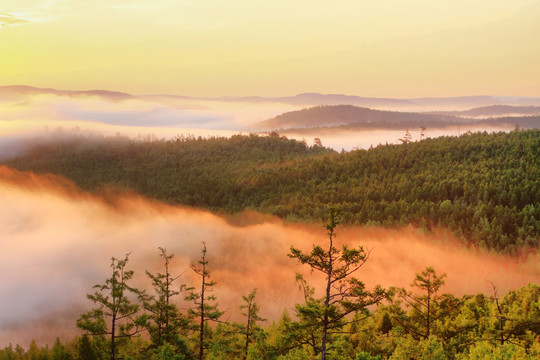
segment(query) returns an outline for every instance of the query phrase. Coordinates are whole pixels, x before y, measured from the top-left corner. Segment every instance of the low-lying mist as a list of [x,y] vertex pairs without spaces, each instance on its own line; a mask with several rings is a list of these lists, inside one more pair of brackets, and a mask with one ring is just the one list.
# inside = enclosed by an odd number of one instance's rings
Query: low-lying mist
[[289,138],[300,140],[305,139],[310,146],[315,137],[320,139],[323,146],[331,148],[337,151],[343,150],[348,151],[356,149],[368,149],[379,145],[392,144],[402,144],[399,139],[403,139],[407,130],[411,136],[411,141],[418,141],[428,138],[435,138],[443,136],[459,136],[468,133],[481,132],[485,131],[489,133],[503,131],[507,132],[515,128],[512,126],[502,126],[498,127],[492,126],[469,125],[467,126],[450,126],[443,128],[432,129],[428,127],[422,136],[421,128],[411,128],[399,130],[391,129],[340,129],[339,127],[333,128],[299,129],[287,130],[282,133]]
[[[226,136],[251,131],[254,124],[286,112],[300,109],[303,105],[294,105],[275,102],[224,101],[164,96],[142,97],[119,101],[112,101],[96,96],[67,97],[48,94],[38,94],[15,99],[0,97],[0,160],[19,155],[22,151],[41,142],[54,141],[75,135],[125,136],[131,138],[144,137],[151,134],[157,138],[170,139],[180,134],[206,137],[215,136]],[[397,144],[404,135],[406,129],[357,129],[322,128],[280,131],[288,137],[306,141],[310,146],[315,138],[320,138],[324,146],[330,147],[337,151],[359,148],[364,149],[386,143]],[[438,129],[427,128],[425,137],[454,136],[470,131],[491,131],[510,130],[514,127],[502,128],[479,126],[463,126]],[[409,129],[413,140],[421,140],[420,129]]]
[[65,131],[75,128],[91,131],[98,131],[106,136],[118,133],[129,136],[137,136],[140,132],[144,135],[152,133],[159,137],[172,137],[178,133],[203,135],[246,131],[252,123],[295,109],[292,105],[260,103],[229,103],[209,100],[159,97],[148,99],[133,98],[121,101],[110,101],[96,96],[76,97],[65,97],[48,94],[28,95],[15,100],[2,98],[0,93],[0,136],[62,127]]
[[[121,257],[131,252],[128,268],[135,270],[134,285],[149,289],[150,282],[143,273],[147,270],[152,272],[163,271],[157,247],[163,247],[174,254],[172,274],[183,274],[178,282],[196,286],[199,280],[188,268],[199,259],[202,241],[207,244],[210,276],[217,282],[215,294],[222,309],[226,311],[223,319],[238,320],[241,297],[256,287],[262,316],[275,321],[286,308],[291,312],[295,303],[301,301],[302,296],[294,279],[297,272],[305,273],[319,292],[323,287],[305,266],[300,265],[286,256],[291,245],[309,251],[314,243],[326,244],[326,233],[321,224],[289,224],[275,218],[253,213],[238,214],[229,218],[194,209],[169,206],[148,200],[134,194],[115,194],[112,190],[100,196],[83,193],[67,180],[51,175],[37,175],[0,167],[0,231],[1,235],[0,268],[0,347],[15,342],[26,346],[33,338],[42,343],[53,341],[55,336],[68,337],[79,334],[74,324],[80,313],[91,306],[86,297],[94,284],[102,283],[109,275],[111,257]],[[370,259],[356,275],[370,288],[377,284],[384,286],[409,286],[415,275],[427,266],[434,266],[439,273],[448,273],[448,279],[444,291],[458,295],[491,292],[490,280],[497,285],[500,293],[540,280],[540,258],[532,253],[525,259],[516,259],[464,248],[443,230],[427,234],[413,228],[387,229],[372,227],[337,227],[338,241],[353,246],[363,245],[371,250]],[[185,310],[189,305],[180,298],[176,298],[180,307]]]

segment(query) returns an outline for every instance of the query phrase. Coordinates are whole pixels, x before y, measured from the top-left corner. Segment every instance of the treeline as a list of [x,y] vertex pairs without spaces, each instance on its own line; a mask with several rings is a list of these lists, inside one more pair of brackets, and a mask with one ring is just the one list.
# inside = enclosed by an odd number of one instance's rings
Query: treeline
[[[33,341],[28,349],[12,345],[0,350],[0,360],[56,360],[149,359],[153,360],[206,359],[235,359],[302,360],[306,359],[363,360],[393,360],[538,359],[540,355],[540,286],[532,284],[500,296],[495,285],[491,294],[457,296],[443,292],[446,276],[429,267],[417,274],[409,288],[369,289],[356,277],[356,271],[368,262],[369,252],[362,248],[334,247],[335,228],[340,222],[339,214],[331,212],[326,226],[329,235],[327,244],[313,246],[310,254],[291,247],[289,257],[324,275],[324,283],[310,284],[300,275],[295,276],[304,300],[296,305],[291,315],[286,309],[279,320],[270,323],[262,317],[265,309],[257,303],[256,289],[239,298],[237,311],[243,320],[238,322],[223,321],[218,299],[213,294],[212,289],[220,286],[211,279],[212,257],[203,243],[200,260],[191,267],[201,280],[196,284],[181,284],[181,276],[169,272],[173,255],[160,248],[163,272],[153,273],[145,272],[151,286],[148,292],[131,286],[135,273],[129,269],[129,254],[120,259],[112,258],[110,276],[102,284],[97,284],[87,296],[94,307],[79,317],[77,325],[85,334],[70,341],[56,341],[52,347],[39,347]],[[179,297],[191,304],[186,312],[179,309]]]
[[154,139],[138,140],[105,139],[89,141],[78,139],[68,142],[38,146],[24,155],[5,163],[18,169],[59,174],[71,179],[84,190],[99,191],[106,185],[133,190],[168,203],[189,205],[223,213],[232,213],[250,209],[275,215],[291,221],[317,221],[323,218],[326,206],[340,206],[345,212],[344,222],[350,224],[386,226],[401,226],[412,224],[429,230],[433,226],[447,227],[467,244],[503,252],[514,253],[524,248],[537,247],[540,234],[540,129],[493,133],[471,133],[456,137],[443,137],[412,142],[405,136],[401,145],[382,145],[366,150],[337,153],[317,143],[310,147],[304,142],[288,139],[275,133],[270,136],[238,135],[229,138],[179,138],[167,141]]

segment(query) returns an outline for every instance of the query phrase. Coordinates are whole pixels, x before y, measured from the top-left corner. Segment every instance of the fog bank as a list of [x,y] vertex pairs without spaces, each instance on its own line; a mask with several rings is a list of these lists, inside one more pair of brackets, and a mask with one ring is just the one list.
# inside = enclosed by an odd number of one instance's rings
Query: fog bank
[[[148,289],[150,283],[143,271],[162,271],[158,249],[159,245],[175,255],[172,274],[180,274],[199,258],[202,241],[207,244],[210,273],[217,284],[215,293],[227,319],[237,320],[241,297],[256,287],[263,317],[276,320],[285,308],[291,310],[295,302],[301,301],[301,295],[294,281],[295,272],[309,273],[309,269],[286,257],[291,244],[308,251],[314,243],[325,244],[326,234],[321,224],[291,225],[275,218],[251,213],[240,214],[229,220],[204,211],[160,204],[135,195],[117,195],[95,196],[80,191],[70,181],[54,176],[35,175],[0,167],[0,230],[2,237],[0,256],[0,347],[12,342],[27,345],[33,337],[39,342],[50,342],[58,335],[67,337],[79,333],[74,325],[79,313],[91,305],[85,296],[94,284],[102,283],[109,274],[110,257],[121,257],[131,251],[129,267],[135,271],[134,284]],[[446,291],[461,295],[466,293],[491,292],[491,286],[486,280],[494,281],[501,293],[540,280],[540,258],[535,254],[521,261],[487,253],[470,251],[462,247],[443,231],[427,234],[411,228],[393,230],[370,227],[338,227],[338,241],[352,246],[363,245],[371,250],[370,259],[357,274],[370,288],[377,284],[385,286],[408,286],[416,274],[428,265],[448,274]],[[199,280],[189,270],[181,278],[181,283],[196,285]],[[180,308],[185,309],[190,305],[177,298]],[[321,290],[323,286],[313,278],[315,288]]]

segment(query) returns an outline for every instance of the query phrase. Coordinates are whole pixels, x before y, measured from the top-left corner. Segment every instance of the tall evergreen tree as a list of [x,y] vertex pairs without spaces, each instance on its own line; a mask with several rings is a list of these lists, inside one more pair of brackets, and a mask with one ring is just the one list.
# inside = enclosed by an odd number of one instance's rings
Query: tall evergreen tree
[[246,317],[246,324],[242,330],[243,334],[245,335],[244,354],[244,359],[248,357],[249,346],[254,334],[258,328],[256,323],[260,321],[265,321],[267,320],[259,316],[259,311],[260,309],[258,304],[255,301],[256,289],[254,289],[246,296],[242,296],[244,303],[240,306],[241,314]]
[[158,348],[166,343],[171,344],[178,351],[187,355],[188,349],[185,339],[181,337],[181,333],[187,330],[189,323],[188,319],[181,313],[176,305],[172,302],[172,298],[180,294],[181,291],[187,288],[183,284],[175,287],[175,281],[179,279],[181,275],[175,276],[171,275],[170,270],[170,263],[174,256],[173,254],[167,254],[166,249],[159,247],[160,255],[163,260],[164,266],[164,273],[159,273],[153,274],[146,270],[146,275],[151,279],[154,292],[153,296],[145,294],[142,297],[144,309],[148,312],[147,322],[144,324],[151,338],[153,347]]
[[341,222],[341,212],[334,208],[329,208],[328,221],[325,226],[328,232],[329,241],[327,251],[318,245],[313,247],[311,253],[307,254],[296,248],[292,247],[288,256],[310,266],[312,270],[323,273],[326,279],[324,298],[310,300],[305,304],[296,306],[297,314],[300,318],[312,324],[316,324],[321,334],[320,347],[321,360],[326,360],[328,351],[327,347],[329,339],[329,335],[332,331],[341,329],[346,323],[346,317],[350,314],[358,312],[367,312],[367,306],[380,302],[386,295],[385,291],[378,285],[372,292],[366,290],[364,284],[352,275],[360,269],[368,259],[370,253],[362,248],[350,249],[344,244],[340,250],[334,246],[335,229]]
[[110,341],[110,348],[109,352],[111,360],[115,360],[117,356],[117,340],[128,338],[135,336],[140,330],[145,321],[145,316],[137,316],[139,312],[139,305],[132,302],[129,295],[136,296],[141,296],[141,291],[129,285],[128,282],[132,279],[134,272],[126,269],[129,257],[128,253],[123,259],[111,258],[111,276],[107,278],[104,284],[98,284],[94,286],[95,292],[91,294],[87,294],[87,298],[95,304],[95,308],[81,315],[77,322],[77,326],[92,335],[104,335],[109,337]]
[[441,288],[445,283],[446,274],[438,275],[433,267],[428,267],[416,276],[410,287],[416,288],[420,290],[420,294],[415,294],[402,288],[398,292],[398,296],[410,309],[409,314],[404,314],[395,318],[400,324],[413,338],[427,340],[434,332],[436,328],[435,325],[437,321],[457,310],[462,302],[450,294],[439,294]]
[[208,262],[206,258],[207,252],[206,244],[203,242],[200,259],[198,262],[199,265],[192,265],[192,268],[195,273],[201,277],[201,285],[200,290],[192,289],[186,299],[193,302],[195,306],[189,310],[189,315],[198,320],[199,322],[198,328],[199,338],[199,352],[198,356],[199,360],[202,360],[204,355],[204,350],[206,346],[205,341],[205,326],[208,321],[215,321],[219,319],[223,313],[218,308],[218,304],[215,303],[216,297],[210,294],[217,282],[213,281],[209,281],[210,273],[207,268]]

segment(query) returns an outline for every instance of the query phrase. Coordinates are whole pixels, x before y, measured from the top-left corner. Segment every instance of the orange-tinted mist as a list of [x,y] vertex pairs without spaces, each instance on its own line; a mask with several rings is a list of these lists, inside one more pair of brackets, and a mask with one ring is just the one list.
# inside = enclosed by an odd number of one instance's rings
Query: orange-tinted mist
[[[110,257],[121,257],[131,251],[129,267],[135,271],[134,285],[148,288],[150,283],[144,274],[145,270],[153,272],[162,271],[158,247],[164,247],[174,255],[172,272],[179,275],[199,259],[201,242],[207,243],[210,275],[217,283],[215,293],[227,319],[240,320],[238,307],[241,303],[241,296],[256,288],[262,316],[272,320],[278,318],[285,308],[290,310],[302,297],[294,280],[296,272],[310,273],[308,268],[287,257],[291,244],[309,252],[313,243],[326,244],[326,233],[320,224],[292,225],[275,218],[251,213],[241,214],[227,220],[208,212],[156,203],[135,195],[101,196],[85,194],[68,181],[57,177],[20,172],[0,166],[0,232],[1,240],[0,263],[0,347],[12,342],[27,346],[32,338],[42,342],[52,342],[57,335],[67,336],[79,333],[74,324],[78,314],[91,305],[85,296],[94,284],[102,283],[109,274]],[[528,259],[517,260],[497,255],[467,250],[458,244],[444,231],[426,234],[412,228],[394,230],[369,227],[337,227],[337,241],[353,246],[362,245],[371,250],[370,259],[356,275],[370,287],[379,284],[386,286],[408,286],[416,274],[428,266],[434,266],[439,273],[447,272],[448,278],[444,291],[458,295],[481,292],[490,293],[491,287],[487,280],[497,285],[501,293],[540,280],[540,260],[538,255],[529,255]],[[180,279],[181,283],[197,286],[199,279],[188,270]],[[308,276],[317,290],[323,289],[315,277]],[[185,309],[190,305],[178,298],[179,307]]]

